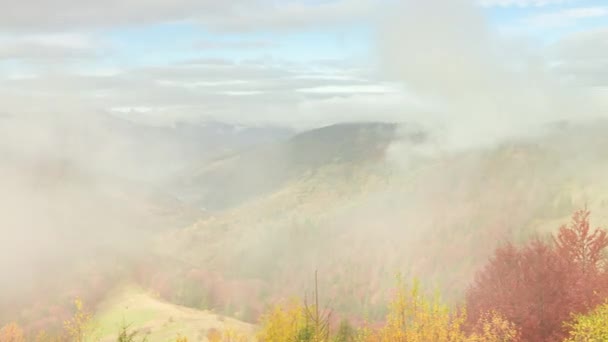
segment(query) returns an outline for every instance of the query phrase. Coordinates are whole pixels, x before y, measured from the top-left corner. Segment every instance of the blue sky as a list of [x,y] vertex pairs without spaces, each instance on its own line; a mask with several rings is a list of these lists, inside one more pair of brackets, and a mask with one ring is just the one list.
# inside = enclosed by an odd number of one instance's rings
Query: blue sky
[[602,27],[608,23],[608,18],[605,12],[607,3],[600,0],[581,0],[579,1],[564,1],[553,4],[542,6],[501,6],[487,7],[484,11],[491,25],[498,27],[515,28],[519,27],[523,32],[529,34],[539,40],[545,42],[554,42],[562,36],[566,34],[598,27]]
[[[454,0],[449,11],[444,0],[285,0],[236,0],[228,2],[201,0],[118,1],[66,0],[56,3],[25,0],[3,6],[10,9],[0,15],[0,82],[9,112],[35,112],[43,115],[49,109],[106,112],[156,124],[167,124],[177,120],[204,121],[209,119],[311,126],[350,120],[408,120],[408,113],[427,111],[446,101],[444,90],[417,88],[416,78],[442,69],[446,75],[460,70],[444,69],[451,56],[476,64],[464,67],[483,71],[489,79],[516,64],[528,63],[528,56],[535,55],[544,66],[559,66],[550,70],[551,76],[578,87],[602,88],[604,80],[596,78],[606,66],[601,49],[607,48],[608,3],[597,0]],[[414,54],[402,53],[404,49],[417,49],[421,59],[438,53],[424,49],[442,49],[442,44],[451,46],[440,51],[437,67],[410,59]],[[510,57],[505,57],[493,47],[477,42],[479,30]],[[447,83],[459,77],[466,83],[468,76],[456,76],[438,83]],[[419,27],[402,21],[414,21],[425,18]],[[412,64],[422,69],[421,76],[412,70]],[[391,60],[395,54],[400,55],[399,65]],[[483,23],[474,28],[468,21]]]
[[356,24],[319,29],[310,29],[285,33],[268,31],[247,33],[221,33],[213,32],[195,24],[185,23],[168,23],[135,28],[117,29],[101,33],[116,49],[117,54],[121,60],[136,63],[152,64],[177,62],[181,60],[200,58],[224,58],[235,60],[266,59],[266,58],[304,62],[310,60],[333,59],[346,59],[367,54],[370,48],[372,29],[369,25]]
[[[294,30],[269,29],[265,28],[252,32],[225,32],[210,30],[198,23],[184,22],[163,23],[133,27],[124,27],[102,30],[98,33],[114,46],[117,58],[122,62],[147,64],[170,63],[193,58],[226,58],[234,60],[261,59],[267,58],[302,62],[318,59],[341,59],[364,58],[373,50],[375,24],[372,17],[335,25],[325,25],[319,28],[311,27]],[[608,4],[600,0],[582,0],[578,1],[559,1],[554,4],[540,5],[499,5],[481,7],[484,16],[492,28],[523,36],[525,35],[544,44],[552,43],[567,34],[602,27],[608,24],[608,10]],[[208,47],[195,47],[199,41],[215,42],[218,46]],[[238,43],[263,42],[259,47],[247,46],[239,48]],[[591,13],[568,13],[568,11],[587,10]]]

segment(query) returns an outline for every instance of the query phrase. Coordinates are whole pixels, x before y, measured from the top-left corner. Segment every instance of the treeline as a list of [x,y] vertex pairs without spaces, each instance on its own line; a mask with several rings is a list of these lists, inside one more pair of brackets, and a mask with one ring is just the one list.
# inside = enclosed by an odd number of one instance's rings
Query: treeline
[[[295,303],[281,307],[277,307],[262,317],[259,341],[352,341],[387,342],[434,341],[438,342],[559,341],[579,342],[586,341],[608,341],[608,266],[605,252],[608,245],[608,233],[602,228],[591,229],[588,210],[581,210],[574,213],[570,224],[560,227],[556,235],[546,239],[536,238],[521,247],[510,243],[498,248],[483,269],[479,271],[468,290],[463,304],[451,309],[441,301],[439,294],[430,296],[423,291],[417,281],[407,287],[400,278],[385,321],[380,326],[366,325],[353,329],[344,322],[332,333],[318,327],[317,322],[306,307]],[[320,326],[332,326],[327,322]]]
[[[548,239],[536,238],[523,245],[507,244],[498,248],[488,262],[476,275],[461,305],[451,307],[444,303],[438,293],[428,294],[415,279],[411,284],[399,277],[385,319],[381,322],[360,323],[353,325],[347,321],[335,322],[332,312],[319,306],[316,289],[312,302],[293,300],[273,307],[261,316],[258,333],[254,336],[245,336],[233,331],[209,331],[206,339],[216,342],[241,342],[255,340],[262,342],[424,342],[429,341],[448,342],[566,341],[571,342],[594,341],[608,341],[608,266],[605,252],[608,245],[608,235],[605,229],[591,227],[587,209],[575,212],[570,224],[560,227],[557,233]],[[40,342],[51,341],[91,341],[93,336],[88,333],[90,315],[83,310],[82,303],[77,301],[74,316],[65,323],[63,332],[52,337],[42,332],[27,339]],[[0,330],[0,342],[21,342],[26,340],[24,333],[16,323],[9,323]],[[125,326],[117,334],[117,341],[138,341],[146,339]],[[182,342],[187,341],[187,337],[175,337]]]

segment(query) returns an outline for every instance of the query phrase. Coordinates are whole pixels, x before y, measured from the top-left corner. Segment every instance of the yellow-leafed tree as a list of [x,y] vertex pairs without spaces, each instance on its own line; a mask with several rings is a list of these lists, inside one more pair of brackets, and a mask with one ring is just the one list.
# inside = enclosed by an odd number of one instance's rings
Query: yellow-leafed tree
[[262,342],[326,342],[330,341],[330,319],[331,311],[327,310],[320,310],[317,274],[315,271],[315,278],[313,298],[314,302],[311,306],[305,299],[303,306],[298,301],[293,300],[284,306],[276,306],[267,314],[262,317],[261,324],[262,328],[258,334],[258,340]]
[[468,338],[467,342],[514,342],[520,340],[520,334],[519,330],[514,323],[511,322],[506,319],[500,314],[496,312],[490,312],[481,316],[475,328],[475,332]]
[[70,341],[77,342],[87,342],[93,339],[93,335],[92,318],[91,314],[84,309],[83,302],[78,298],[74,300],[75,312],[72,318],[64,322],[64,328],[67,335]]
[[258,339],[263,342],[299,341],[301,336],[307,333],[309,327],[304,307],[297,300],[293,300],[284,305],[277,305],[268,313],[263,316],[261,322],[261,330],[258,334]]
[[566,324],[566,326],[570,328],[570,335],[566,342],[591,342],[608,341],[608,303],[605,304],[601,305],[591,312],[586,315],[576,315],[572,322]]
[[423,342],[427,341],[446,342],[454,342],[467,341],[461,328],[465,318],[463,314],[457,313],[451,314],[449,308],[440,302],[438,294],[428,299],[421,291],[419,282],[415,280],[410,288],[404,285],[402,278],[398,277],[396,293],[390,304],[385,327],[381,329],[377,336],[373,337],[372,341],[393,342]]
[[188,342],[188,338],[184,336],[181,336],[179,333],[177,337],[176,336],[175,342]]

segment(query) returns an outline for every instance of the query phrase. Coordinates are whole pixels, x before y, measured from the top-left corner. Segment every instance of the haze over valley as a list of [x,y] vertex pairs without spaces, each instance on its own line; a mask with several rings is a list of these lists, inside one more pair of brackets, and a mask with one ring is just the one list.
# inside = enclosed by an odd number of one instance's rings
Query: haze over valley
[[608,6],[595,0],[442,0],[146,1],[61,1],[37,3],[28,0],[9,4],[0,15],[0,239],[0,342],[45,341],[342,341],[478,341],[602,341],[607,333],[608,272],[605,251],[608,244],[608,93]]

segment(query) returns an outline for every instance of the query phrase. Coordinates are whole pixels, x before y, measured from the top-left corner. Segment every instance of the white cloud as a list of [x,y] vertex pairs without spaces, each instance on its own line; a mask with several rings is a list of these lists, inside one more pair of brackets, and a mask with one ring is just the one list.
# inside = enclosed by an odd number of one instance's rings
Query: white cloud
[[119,111],[125,116],[131,115],[145,121],[169,124],[181,120],[198,122],[212,119],[237,123],[277,123],[302,127],[308,125],[334,123],[341,120],[355,120],[394,119],[398,113],[404,116],[404,111],[418,106],[411,98],[406,98],[399,87],[369,78],[365,72],[350,68],[351,63],[342,63],[345,67],[318,65],[314,62],[298,64],[268,61],[239,63],[226,61],[222,63],[184,63],[160,67],[137,68],[96,75],[44,73],[35,77],[0,80],[0,87],[6,90],[0,97],[6,111],[13,114],[33,112],[44,113],[58,112],[87,113]]
[[327,85],[308,88],[301,88],[296,90],[299,92],[305,93],[328,94],[372,94],[376,93],[383,94],[394,93],[398,93],[402,91],[402,89],[393,85],[369,84],[365,85]]
[[608,16],[608,7],[602,6],[596,6],[594,7],[586,7],[570,8],[558,11],[540,14],[529,18],[525,20],[525,24],[529,25],[536,28],[554,28],[574,25],[581,20],[604,17]]
[[[408,109],[421,107],[420,99],[424,98],[438,107],[445,105],[472,121],[484,117],[491,124],[514,115],[533,120],[538,115],[550,117],[564,112],[570,95],[563,96],[543,61],[535,65],[533,55],[494,35],[473,0],[402,0],[409,8],[395,10],[392,18],[382,24],[384,29],[379,37],[386,74],[379,77],[370,68],[334,60],[299,63],[273,60],[237,62],[220,58],[204,58],[167,65],[128,68],[100,65],[96,71],[78,72],[30,73],[12,70],[9,77],[0,83],[5,92],[0,97],[6,109],[15,112],[40,111],[106,111],[118,108],[147,108],[140,115],[155,116],[168,123],[180,117],[195,121],[211,118],[222,120],[276,121],[295,124],[322,120],[313,109],[327,116],[327,120],[364,118],[369,119],[391,117]],[[53,3],[25,0],[6,7],[10,13],[0,12],[0,27],[18,32],[0,38],[0,58],[50,60],[83,58],[97,55],[108,48],[92,34],[39,33],[70,28],[77,32],[91,32],[84,29],[191,19],[216,30],[245,31],[268,29],[288,29],[329,25],[374,16],[378,2],[370,0],[297,1],[245,0],[226,1],[164,0],[152,1],[136,0],[127,4],[122,1],[62,0]],[[230,40],[220,36],[197,42],[198,48],[239,50],[273,47],[273,41],[249,40]],[[584,68],[570,59],[552,70],[583,78],[591,76],[588,60]],[[484,6],[547,6],[561,1],[532,1],[484,0]],[[551,13],[574,19],[605,14],[603,6]],[[416,102],[399,87],[388,82],[401,80],[409,93],[417,95]],[[595,62],[595,74],[600,74],[603,64]],[[584,50],[564,44],[562,49]],[[353,108],[349,101],[363,107]],[[333,114],[329,108],[343,111]],[[559,52],[565,60],[566,52]],[[471,105],[470,112],[462,114]]]
[[200,40],[194,43],[194,47],[198,49],[205,50],[239,50],[262,49],[267,49],[276,47],[280,46],[275,42],[263,40]]
[[253,2],[248,6],[242,6],[234,7],[228,16],[214,16],[202,15],[194,19],[202,24],[218,30],[237,31],[251,31],[269,29],[280,29],[285,30],[303,28],[316,28],[327,25],[332,26],[359,19],[369,18],[378,8],[378,1],[370,0],[335,0],[321,2],[291,1],[257,4]]
[[523,7],[541,7],[551,5],[562,4],[568,2],[572,2],[572,0],[479,0],[479,2],[482,6],[491,7],[495,6],[508,7],[514,6]]
[[377,3],[372,0],[333,0],[313,3],[303,0],[280,2],[269,0],[232,0],[228,1],[206,0],[158,0],[154,1],[142,0],[109,0],[105,1],[87,0],[67,0],[49,1],[27,0],[20,1],[0,0],[0,30],[63,30],[67,29],[130,26],[190,20],[216,30],[245,31],[283,28],[284,29],[330,25],[367,16]]
[[588,91],[580,87],[565,87],[550,69],[542,46],[531,46],[497,35],[488,25],[480,9],[467,0],[427,0],[423,3],[418,1],[405,1],[383,20],[383,28],[378,35],[379,47],[386,74],[401,80],[407,90],[438,105],[439,120],[452,128],[454,136],[465,136],[469,138],[468,142],[475,144],[483,140],[493,140],[519,133],[535,125],[540,125],[549,121],[577,119],[603,114],[595,104],[591,102]]
[[608,87],[608,28],[603,28],[575,33],[564,37],[550,47],[550,51],[553,62],[553,70],[563,79],[568,83],[580,86],[597,86]]
[[0,36],[0,60],[5,59],[30,60],[58,60],[91,57],[94,57],[103,47],[107,47],[101,40],[87,35],[71,33],[59,33],[57,34],[40,34],[8,35]]

